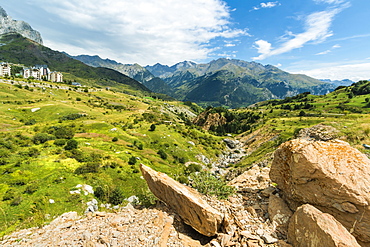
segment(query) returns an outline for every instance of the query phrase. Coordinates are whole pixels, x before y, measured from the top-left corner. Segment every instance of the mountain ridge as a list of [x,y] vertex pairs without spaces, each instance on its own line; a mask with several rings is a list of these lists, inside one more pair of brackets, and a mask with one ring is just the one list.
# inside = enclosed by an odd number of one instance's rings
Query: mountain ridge
[[73,57],[91,66],[103,66],[118,70],[126,75],[139,81],[151,90],[155,92],[169,95],[179,100],[186,101],[192,101],[204,106],[212,105],[215,106],[224,106],[232,108],[243,107],[253,104],[259,101],[289,97],[306,91],[310,91],[314,94],[325,94],[335,89],[335,86],[331,83],[321,81],[305,75],[297,74],[291,74],[271,65],[263,65],[254,61],[250,62],[234,59],[219,58],[208,63],[198,64],[191,61],[183,61],[170,66],[157,63],[151,66],[147,66],[143,67],[137,64],[123,64],[107,59],[103,59],[98,56],[93,56],[84,55]]

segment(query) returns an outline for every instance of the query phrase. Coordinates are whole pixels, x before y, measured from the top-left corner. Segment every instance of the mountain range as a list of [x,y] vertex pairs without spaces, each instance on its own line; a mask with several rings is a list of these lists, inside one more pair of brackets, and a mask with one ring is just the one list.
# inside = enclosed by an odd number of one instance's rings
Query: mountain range
[[152,66],[147,66],[143,67],[137,64],[123,64],[107,59],[102,59],[97,56],[91,56],[84,55],[72,57],[92,66],[101,66],[115,69],[143,83],[146,87],[155,92],[169,95],[179,100],[186,101],[192,101],[204,106],[224,106],[232,108],[244,107],[260,101],[271,99],[279,99],[309,91],[313,94],[325,94],[337,88],[333,83],[324,82],[304,75],[296,74],[291,74],[271,65],[264,65],[254,62],[248,62],[240,60],[221,58],[205,64],[199,64],[189,61],[180,62],[172,66],[163,65],[158,63]]

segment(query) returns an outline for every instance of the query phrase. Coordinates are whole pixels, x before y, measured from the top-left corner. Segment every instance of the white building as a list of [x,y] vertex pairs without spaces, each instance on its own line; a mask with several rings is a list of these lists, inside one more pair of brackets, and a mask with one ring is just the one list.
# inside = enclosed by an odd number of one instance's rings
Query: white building
[[0,66],[0,76],[10,76],[11,74],[11,66],[9,64],[5,63],[1,63]]
[[35,67],[31,68],[25,68],[23,72],[23,77],[25,78],[29,78],[31,77],[35,79],[41,80],[41,72],[40,70],[35,68]]
[[60,72],[59,72],[54,71],[50,73],[48,77],[48,81],[49,80],[53,82],[63,82],[63,74]]

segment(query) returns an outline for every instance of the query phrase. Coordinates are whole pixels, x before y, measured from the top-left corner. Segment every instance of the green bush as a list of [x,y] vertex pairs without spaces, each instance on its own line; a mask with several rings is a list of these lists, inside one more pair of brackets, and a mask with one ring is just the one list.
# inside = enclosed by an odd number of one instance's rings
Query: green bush
[[155,124],[151,124],[149,131],[155,131],[156,127],[156,125]]
[[113,204],[114,205],[118,205],[122,203],[125,198],[124,197],[122,192],[120,188],[116,187],[117,188],[113,189],[109,197],[109,203]]
[[100,163],[94,162],[90,162],[88,163],[83,165],[79,167],[75,170],[75,174],[93,173],[97,173],[99,171]]
[[188,184],[189,182],[188,178],[186,176],[182,175],[181,177],[180,175],[177,179],[177,181],[183,184]]
[[201,193],[208,195],[214,195],[218,197],[220,199],[226,199],[235,192],[235,188],[228,186],[226,182],[222,179],[216,177],[210,173],[205,171],[204,171],[197,173],[193,173],[191,176],[192,179],[191,186],[196,189]]
[[69,140],[68,140],[65,147],[63,148],[66,150],[70,150],[77,149],[78,147],[78,142],[76,140],[72,139],[71,139]]
[[46,133],[36,133],[38,134],[34,135],[32,139],[33,143],[37,145],[40,144],[47,142],[47,141],[55,139],[55,137]]
[[67,141],[64,139],[58,139],[54,141],[54,145],[59,146],[64,146],[65,145]]
[[158,156],[159,154],[161,158],[165,160],[166,158],[167,160],[167,154],[161,149],[157,152]]
[[74,132],[72,129],[64,127],[60,127],[55,130],[54,134],[57,139],[71,139],[73,138],[75,133]]
[[131,156],[129,159],[128,164],[133,166],[134,165],[136,164],[137,160],[134,156]]
[[118,140],[118,138],[117,137],[113,137],[112,140],[112,142],[117,142]]

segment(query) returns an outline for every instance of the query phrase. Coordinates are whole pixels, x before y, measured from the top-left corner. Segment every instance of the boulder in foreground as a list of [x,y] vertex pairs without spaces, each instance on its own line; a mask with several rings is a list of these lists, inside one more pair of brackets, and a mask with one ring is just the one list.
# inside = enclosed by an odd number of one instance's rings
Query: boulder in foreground
[[313,205],[323,212],[331,214],[355,236],[358,241],[366,242],[366,246],[370,246],[370,160],[362,153],[343,141],[335,140],[326,142],[322,141],[309,141],[301,139],[294,139],[283,144],[276,150],[270,172],[270,177],[273,182],[277,183],[282,195],[288,202],[292,209],[307,203]]
[[334,217],[329,214],[322,212],[311,205],[305,204],[297,209],[297,210],[292,217],[289,224],[288,240],[296,247],[336,247],[360,247],[356,240]]
[[174,180],[165,174],[156,171],[142,164],[141,164],[140,168],[145,179],[150,189],[154,195],[176,211],[179,216],[183,219],[185,223],[191,226],[200,233],[206,236],[212,236],[216,235],[223,221],[223,217],[222,214],[207,204],[196,191]]

